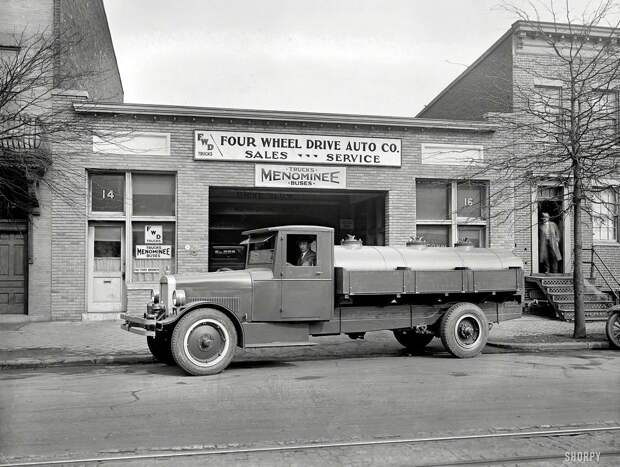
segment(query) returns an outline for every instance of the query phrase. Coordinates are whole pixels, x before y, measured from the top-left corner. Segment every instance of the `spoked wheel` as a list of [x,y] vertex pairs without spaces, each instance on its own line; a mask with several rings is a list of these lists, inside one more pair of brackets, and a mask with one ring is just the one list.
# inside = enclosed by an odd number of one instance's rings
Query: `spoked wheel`
[[177,323],[172,334],[172,351],[175,361],[183,370],[192,375],[209,375],[216,374],[222,371],[228,366],[234,355],[237,342],[237,332],[231,320],[222,312],[212,309],[198,309],[188,313]]
[[431,342],[434,337],[432,334],[420,333],[417,332],[413,329],[400,329],[396,330],[392,330],[397,341],[411,352],[420,352]]
[[606,331],[607,336],[610,343],[613,348],[620,349],[620,310],[619,310],[612,313],[607,320]]
[[479,354],[486,344],[488,336],[488,322],[486,316],[478,306],[470,303],[459,303],[452,306],[445,314],[442,319],[440,329],[441,339],[446,349],[453,355],[460,358],[464,358],[473,357]]
[[147,344],[150,351],[155,359],[160,362],[172,365],[175,364],[171,348],[171,339],[170,332],[158,332],[155,337],[147,337]]

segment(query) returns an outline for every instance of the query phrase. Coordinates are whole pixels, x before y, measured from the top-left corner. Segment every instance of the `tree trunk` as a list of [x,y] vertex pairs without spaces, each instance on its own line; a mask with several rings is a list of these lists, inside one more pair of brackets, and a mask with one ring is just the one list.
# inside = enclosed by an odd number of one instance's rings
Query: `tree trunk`
[[582,233],[581,210],[582,201],[581,182],[578,177],[575,176],[573,190],[573,231],[574,235],[573,256],[573,274],[574,296],[574,329],[573,338],[585,338],[586,334],[584,300],[584,282],[582,256]]

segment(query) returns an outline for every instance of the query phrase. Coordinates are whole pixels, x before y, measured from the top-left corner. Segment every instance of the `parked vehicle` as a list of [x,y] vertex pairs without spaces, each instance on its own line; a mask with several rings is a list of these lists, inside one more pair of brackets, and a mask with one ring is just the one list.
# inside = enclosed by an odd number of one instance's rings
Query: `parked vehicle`
[[194,274],[163,275],[143,318],[124,314],[122,329],[146,336],[149,348],[157,360],[177,364],[190,375],[209,375],[223,371],[233,358],[236,348],[315,345],[308,337],[345,334],[352,338],[360,338],[369,331],[392,330],[398,342],[412,351],[420,351],[435,337],[440,337],[446,349],[454,356],[464,358],[477,356],[486,344],[490,323],[521,317],[524,285],[522,260],[507,250],[476,248],[466,245],[449,248],[431,248],[414,241],[404,247],[364,246],[352,237],[335,247],[333,228],[313,226],[282,226],[247,231],[246,269]]
[[606,333],[609,341],[612,347],[616,349],[620,349],[620,306],[616,306],[612,308],[611,307],[610,312],[606,326]]

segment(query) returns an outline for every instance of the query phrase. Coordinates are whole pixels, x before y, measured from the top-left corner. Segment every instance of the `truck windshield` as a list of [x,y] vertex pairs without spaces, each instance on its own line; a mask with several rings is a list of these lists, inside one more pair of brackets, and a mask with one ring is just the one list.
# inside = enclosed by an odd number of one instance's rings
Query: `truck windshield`
[[250,237],[247,241],[249,247],[248,260],[248,265],[267,264],[273,264],[275,247],[275,235]]

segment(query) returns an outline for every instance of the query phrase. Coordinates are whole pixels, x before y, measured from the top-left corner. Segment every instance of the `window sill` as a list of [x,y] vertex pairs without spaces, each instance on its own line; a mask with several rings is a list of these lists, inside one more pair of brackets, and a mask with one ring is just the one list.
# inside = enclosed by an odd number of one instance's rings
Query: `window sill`
[[596,247],[596,246],[603,247],[620,247],[620,243],[619,242],[615,240],[606,241],[602,241],[598,240],[600,241],[593,241],[593,246]]

